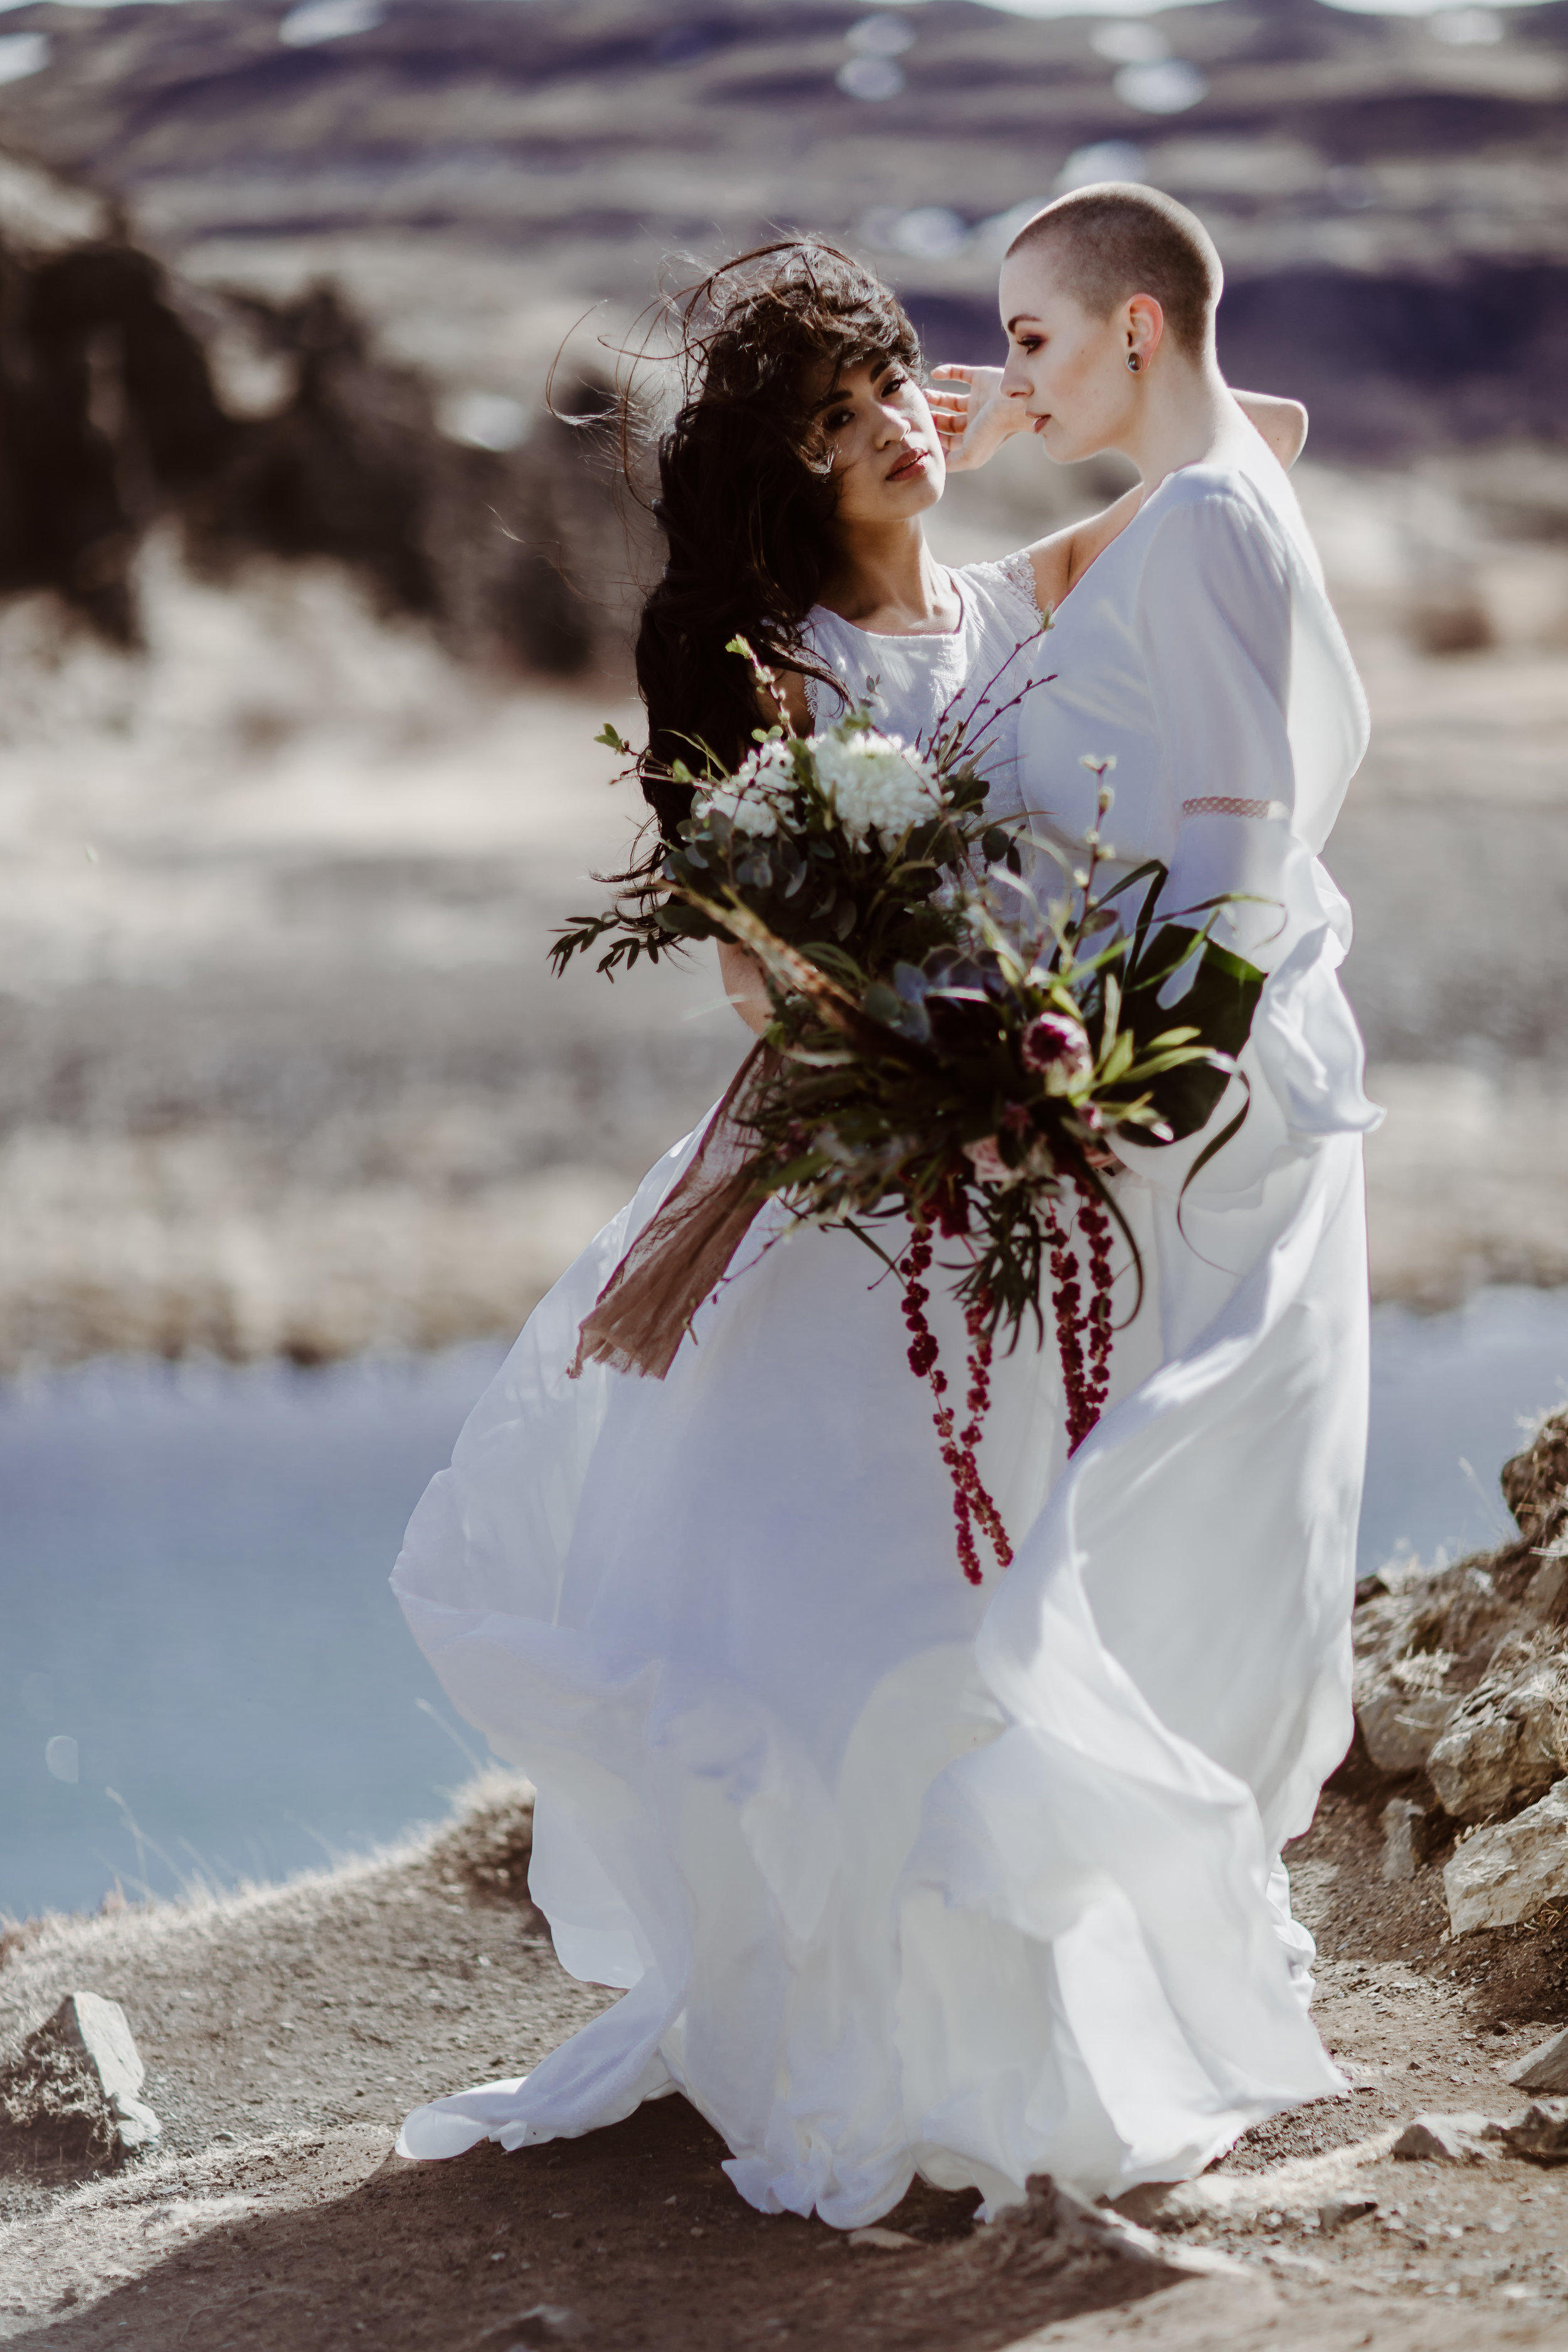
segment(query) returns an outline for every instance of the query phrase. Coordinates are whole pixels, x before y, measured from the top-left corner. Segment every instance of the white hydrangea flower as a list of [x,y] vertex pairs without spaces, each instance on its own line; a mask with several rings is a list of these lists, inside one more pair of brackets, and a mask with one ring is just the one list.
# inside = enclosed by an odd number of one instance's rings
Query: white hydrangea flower
[[713,812],[728,818],[737,829],[755,837],[774,837],[779,830],[779,804],[794,788],[793,762],[786,743],[775,738],[749,754],[732,778],[701,791],[693,803],[693,814],[701,819]]
[[818,780],[847,834],[859,846],[874,830],[890,838],[937,814],[941,804],[940,784],[932,768],[919,751],[898,737],[858,729],[811,737],[809,747],[815,756]]

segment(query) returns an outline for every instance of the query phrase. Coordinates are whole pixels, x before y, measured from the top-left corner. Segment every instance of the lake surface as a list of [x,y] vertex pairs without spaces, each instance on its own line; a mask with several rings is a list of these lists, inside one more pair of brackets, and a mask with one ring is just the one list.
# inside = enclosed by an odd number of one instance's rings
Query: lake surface
[[[500,1357],[487,1345],[425,1360],[362,1361],[314,1370],[106,1362],[0,1391],[0,1912],[91,1907],[113,1884],[172,1894],[184,1880],[276,1876],[373,1843],[445,1811],[448,1793],[482,1759],[480,1738],[453,1716],[405,1630],[385,1582],[407,1516]],[[1495,1480],[1527,1421],[1568,1397],[1568,1294],[1498,1290],[1438,1318],[1382,1309],[1374,1319],[1371,1443],[1361,1546],[1363,1568],[1407,1546],[1427,1559],[1494,1543],[1510,1528]]]

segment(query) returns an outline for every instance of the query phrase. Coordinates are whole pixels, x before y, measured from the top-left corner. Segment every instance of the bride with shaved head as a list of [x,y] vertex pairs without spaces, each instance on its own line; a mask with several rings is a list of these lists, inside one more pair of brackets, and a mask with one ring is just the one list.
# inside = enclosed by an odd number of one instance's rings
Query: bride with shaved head
[[[1068,862],[1092,811],[1082,758],[1115,759],[1117,855],[1168,864],[1167,908],[1242,888],[1226,919],[1272,971],[1246,1072],[1251,1116],[1176,1203],[1202,1141],[1134,1154],[1110,1176],[1154,1279],[1115,1347],[1110,1409],[1070,1461],[1056,1350],[1024,1341],[995,1366],[981,1466],[1016,1545],[1013,1566],[972,1587],[953,1569],[951,1496],[907,1357],[900,1296],[847,1234],[816,1226],[738,1255],[661,1378],[643,1378],[584,1344],[596,1300],[699,1156],[709,1121],[672,1150],[538,1308],[413,1519],[394,1580],[410,1624],[456,1705],[538,1788],[530,1887],[568,1970],[624,1996],[532,2069],[416,2109],[399,2147],[423,2158],[579,2135],[679,2090],[724,2137],[732,2182],[752,2206],[858,2227],[891,2211],[917,2175],[998,2211],[1046,2171],[1091,2196],[1194,2173],[1254,2122],[1340,2084],[1306,2013],[1310,1939],[1291,1924],[1279,1853],[1347,1740],[1348,1596],[1365,1384],[1355,1038],[1332,977],[1344,917],[1314,855],[1360,744],[1360,705],[1284,476],[1304,426],[1294,404],[1227,393],[1212,357],[1217,267],[1196,223],[1133,190],[1031,223],[1003,272],[1007,366],[923,371],[913,329],[886,288],[847,256],[805,241],[743,257],[702,283],[679,315],[682,394],[658,452],[666,566],[643,611],[637,665],[648,720],[643,789],[668,835],[691,806],[680,761],[696,741],[733,767],[767,710],[728,644],[743,635],[776,672],[789,724],[810,730],[869,692],[879,724],[912,742],[980,703],[998,676],[1033,686],[985,730],[987,808]],[[1123,448],[1143,478],[1109,513],[992,563],[944,568],[922,537],[950,463],[974,467],[1023,430],[1058,459]],[[762,976],[734,947],[721,952],[727,992],[753,1029],[769,1019]],[[961,1312],[933,1291],[928,1311],[943,1346],[963,1349]]]

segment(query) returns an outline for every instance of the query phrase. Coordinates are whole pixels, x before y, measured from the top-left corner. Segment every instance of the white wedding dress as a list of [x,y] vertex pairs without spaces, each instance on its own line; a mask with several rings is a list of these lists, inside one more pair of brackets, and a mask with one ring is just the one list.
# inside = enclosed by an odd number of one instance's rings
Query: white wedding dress
[[[412,1628],[458,1710],[539,1788],[531,1885],[567,1969],[625,1995],[523,2078],[478,2086],[415,2111],[398,2146],[417,2158],[579,2135],[679,2088],[724,2136],[735,2186],[752,2205],[859,2226],[889,2210],[918,2170],[940,2187],[978,2186],[993,2211],[1044,2170],[1090,2194],[1194,2173],[1255,2120],[1340,2085],[1304,2009],[1305,1937],[1291,1927],[1277,1857],[1349,1738],[1349,1603],[1364,1418],[1364,1292],[1353,1129],[1369,1121],[1325,935],[1268,998],[1248,1127],[1188,1195],[1189,1249],[1171,1223],[1184,1146],[1122,1181],[1151,1268],[1150,1305],[1117,1344],[1110,1409],[1068,1468],[1053,1346],[998,1360],[980,1465],[1016,1544],[1015,1566],[974,1590],[962,1578],[927,1389],[910,1373],[897,1287],[851,1236],[806,1229],[758,1254],[764,1216],[661,1383],[594,1366],[569,1379],[582,1318],[696,1147],[679,1143],[542,1304],[415,1515],[393,1580]],[[1168,714],[1126,690],[1142,655],[1129,616],[1163,545],[1155,509],[1187,506],[1163,490],[1069,601],[1044,651],[1058,678],[999,723],[988,773],[999,814],[1030,803],[1066,833],[1084,815],[1081,752],[1117,751],[1124,849],[1184,850],[1156,734]],[[1355,681],[1306,556],[1284,553],[1271,507],[1239,520],[1288,572],[1267,621],[1308,646],[1303,710],[1279,677],[1276,723],[1221,618],[1212,654],[1222,681],[1184,753],[1216,790],[1310,808],[1279,860],[1302,907],[1334,908],[1310,852],[1360,752]],[[982,685],[1036,625],[1026,560],[957,573],[964,616],[953,637],[885,639],[816,614],[815,645],[853,693],[875,677],[885,724],[911,737]],[[964,1335],[937,1281],[928,1310],[950,1371],[961,1366]],[[1201,582],[1167,616],[1201,639]]]

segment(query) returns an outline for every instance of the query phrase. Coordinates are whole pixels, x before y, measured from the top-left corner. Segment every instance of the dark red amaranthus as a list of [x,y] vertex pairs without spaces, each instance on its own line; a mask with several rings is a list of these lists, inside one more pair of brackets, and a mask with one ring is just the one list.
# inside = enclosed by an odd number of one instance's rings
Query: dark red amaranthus
[[917,1224],[899,1270],[904,1284],[903,1315],[911,1337],[907,1358],[915,1375],[929,1381],[937,1404],[933,1415],[942,1456],[952,1486],[959,1560],[967,1580],[977,1586],[984,1580],[973,1530],[977,1521],[1003,1569],[1011,1563],[1012,1554],[1000,1513],[981,1479],[975,1456],[989,1401],[992,1341],[987,1328],[992,1301],[984,1292],[970,1305],[965,1318],[970,1344],[966,1403],[969,1420],[959,1432],[953,1407],[946,1402],[949,1380],[938,1362],[938,1345],[923,1312],[931,1293],[923,1279],[931,1266],[932,1249],[930,1227]]
[[[913,1373],[930,1382],[936,1403],[933,1415],[942,1458],[952,1480],[959,1561],[968,1580],[978,1585],[984,1580],[975,1538],[976,1524],[987,1538],[1002,1569],[1011,1564],[1012,1551],[999,1511],[980,1477],[976,1454],[990,1399],[992,1297],[983,1290],[970,1303],[965,1317],[969,1339],[967,1423],[959,1431],[953,1407],[947,1402],[948,1379],[939,1363],[937,1341],[925,1317],[932,1245],[930,1225],[918,1224],[898,1270],[905,1286],[902,1312],[911,1338],[907,1357]],[[1075,1453],[1097,1423],[1109,1395],[1111,1345],[1111,1226],[1103,1203],[1090,1183],[1076,1179],[1078,1224],[1087,1246],[1089,1300],[1084,1307],[1082,1267],[1054,1199],[1045,1199],[1058,1349],[1063,1374],[1069,1454]]]
[[1074,1453],[1097,1424],[1108,1396],[1112,1331],[1110,1300],[1110,1225],[1101,1202],[1090,1185],[1079,1181],[1078,1221],[1088,1246],[1090,1300],[1084,1310],[1080,1266],[1053,1200],[1045,1202],[1054,1290],[1053,1299],[1064,1385],[1069,1454]]

